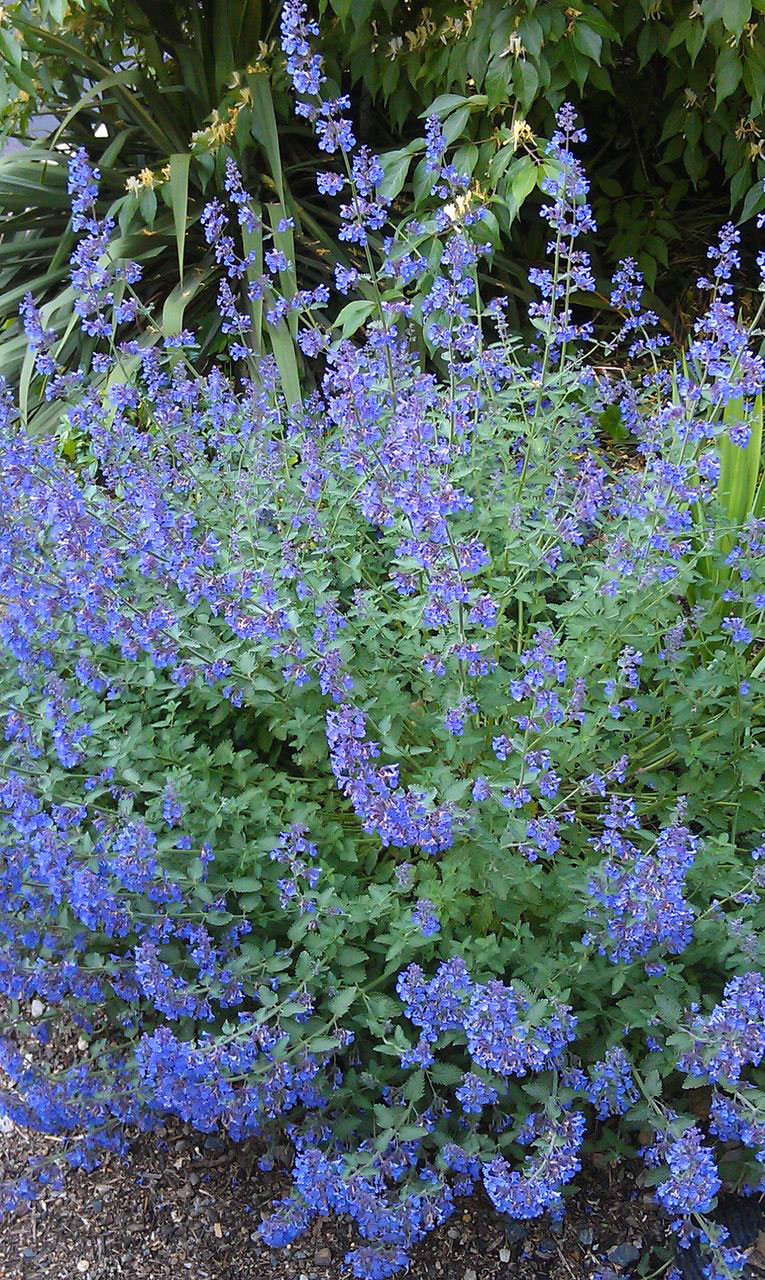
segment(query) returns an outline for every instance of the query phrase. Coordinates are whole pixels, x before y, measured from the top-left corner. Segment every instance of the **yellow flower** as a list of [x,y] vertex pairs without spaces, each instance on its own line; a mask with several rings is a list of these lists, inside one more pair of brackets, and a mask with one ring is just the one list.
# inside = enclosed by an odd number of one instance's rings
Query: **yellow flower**
[[137,194],[144,190],[151,189],[156,185],[156,179],[154,173],[148,167],[144,167],[137,176],[129,177],[126,183],[126,189],[133,194]]

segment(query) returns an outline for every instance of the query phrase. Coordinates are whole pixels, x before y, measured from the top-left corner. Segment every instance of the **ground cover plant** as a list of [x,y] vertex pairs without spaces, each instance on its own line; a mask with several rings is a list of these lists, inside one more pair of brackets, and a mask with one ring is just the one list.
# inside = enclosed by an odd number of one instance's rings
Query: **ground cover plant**
[[[743,1263],[710,1218],[722,1185],[759,1189],[765,1152],[762,815],[765,570],[763,547],[761,303],[745,326],[732,299],[739,233],[725,225],[699,286],[707,301],[685,351],[671,350],[642,301],[637,265],[625,259],[612,284],[613,334],[596,343],[584,301],[593,284],[585,243],[595,227],[578,150],[585,135],[567,104],[543,160],[550,265],[532,273],[531,340],[509,331],[502,292],[481,290],[492,251],[480,194],[461,173],[436,115],[421,142],[431,190],[426,208],[392,223],[383,166],[355,137],[347,101],[324,74],[317,25],[295,1],[283,7],[282,41],[299,117],[314,128],[321,157],[317,189],[340,198],[341,240],[361,247],[367,271],[337,267],[334,287],[347,302],[329,325],[327,286],[282,295],[289,224],[263,228],[232,159],[202,224],[221,273],[218,298],[228,357],[205,369],[190,330],[165,336],[142,299],[141,269],[109,252],[115,226],[96,214],[98,175],[82,150],[69,159],[77,318],[99,349],[86,372],[59,359],[60,345],[30,296],[22,308],[41,402],[59,405],[60,433],[35,430],[34,393],[22,413],[6,385],[2,401],[0,632],[4,648],[0,979],[9,1012],[0,1049],[4,1109],[15,1121],[62,1135],[61,1159],[4,1188],[5,1208],[174,1114],[201,1131],[261,1140],[261,1167],[287,1160],[295,1190],[261,1226],[267,1242],[284,1246],[321,1214],[348,1214],[359,1235],[348,1265],[370,1280],[401,1271],[411,1248],[479,1183],[499,1211],[521,1219],[562,1212],[586,1145],[635,1156],[684,1243],[709,1245],[709,1275],[728,1275]],[[251,341],[263,317],[275,330],[291,316],[312,377],[289,383]],[[76,1061],[57,1066],[56,1037],[69,1026],[78,1036]],[[374,261],[370,233],[385,237],[384,259]]]

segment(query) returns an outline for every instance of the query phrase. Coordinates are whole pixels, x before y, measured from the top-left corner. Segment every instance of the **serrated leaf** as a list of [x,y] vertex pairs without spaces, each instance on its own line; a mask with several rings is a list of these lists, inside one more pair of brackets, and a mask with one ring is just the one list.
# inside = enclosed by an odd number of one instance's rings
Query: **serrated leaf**
[[424,1070],[418,1070],[409,1077],[404,1086],[403,1091],[403,1095],[408,1102],[417,1102],[424,1096],[425,1088],[425,1074]]
[[329,1007],[332,1013],[339,1019],[350,1009],[357,997],[358,990],[354,985],[346,990],[340,993],[330,1001]]
[[463,1070],[451,1063],[437,1062],[428,1070],[431,1077],[436,1083],[448,1086],[458,1084],[462,1081],[464,1074]]

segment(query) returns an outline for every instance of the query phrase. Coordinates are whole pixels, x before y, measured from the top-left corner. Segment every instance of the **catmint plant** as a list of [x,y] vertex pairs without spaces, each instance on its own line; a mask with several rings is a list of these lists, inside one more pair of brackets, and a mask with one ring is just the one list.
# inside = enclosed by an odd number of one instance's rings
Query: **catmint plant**
[[[527,335],[510,335],[490,279],[483,199],[459,170],[435,118],[425,128],[431,205],[415,220],[390,208],[381,160],[357,141],[349,101],[327,81],[316,25],[298,0],[282,9],[282,47],[298,113],[316,129],[321,197],[335,200],[354,264],[326,285],[280,295],[285,252],[265,228],[262,269],[245,244],[259,217],[230,158],[223,192],[201,221],[220,271],[220,356],[199,352],[193,332],[165,334],[131,265],[113,257],[112,223],[100,214],[97,173],[82,152],[70,159],[78,316],[97,349],[89,369],[66,366],[31,295],[21,309],[36,368],[29,409],[0,384],[0,715],[0,987],[8,1014],[0,1044],[1,1108],[17,1122],[61,1136],[57,1158],[1,1192],[6,1210],[173,1116],[203,1132],[260,1141],[266,1168],[289,1143],[293,1188],[262,1223],[263,1239],[281,1248],[329,1213],[346,1215],[357,1237],[346,1262],[361,1280],[390,1276],[406,1268],[411,1248],[481,1185],[499,1211],[522,1219],[562,1213],[596,1127],[601,1145],[650,1129],[644,1176],[686,1244],[695,1239],[730,1268],[737,1261],[710,1220],[724,1176],[719,1144],[739,1143],[738,1186],[763,1186],[763,856],[765,523],[753,508],[732,528],[718,492],[720,450],[749,446],[725,407],[740,401],[751,416],[762,379],[758,312],[748,328],[732,302],[736,233],[725,227],[703,290],[709,300],[684,354],[663,340],[634,263],[622,263],[612,284],[613,326],[601,336],[580,306],[594,279],[585,244],[592,224],[576,114],[565,104],[546,154],[549,246]],[[249,307],[263,300],[273,326],[292,315],[306,363],[304,396],[288,396],[275,361],[256,350]],[[34,395],[55,403],[75,456],[34,429]],[[690,1122],[683,1109],[683,1077],[710,1092],[709,1116]],[[54,1070],[44,1048],[62,1030],[77,1030],[73,1059]],[[618,408],[630,453],[614,450],[601,424]],[[352,294],[364,322],[350,335],[332,317]],[[123,341],[120,327],[139,318],[145,337]]]

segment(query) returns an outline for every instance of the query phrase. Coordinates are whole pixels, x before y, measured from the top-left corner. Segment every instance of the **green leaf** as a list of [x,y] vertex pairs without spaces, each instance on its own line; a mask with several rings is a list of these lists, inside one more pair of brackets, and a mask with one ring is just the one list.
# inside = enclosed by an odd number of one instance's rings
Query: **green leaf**
[[297,356],[294,341],[284,320],[281,320],[277,326],[268,326],[268,336],[279,370],[287,403],[291,408],[303,405]]
[[442,118],[458,107],[462,106],[469,101],[468,96],[449,93],[438,96],[425,111],[421,112],[419,118],[424,119],[434,115]]
[[357,997],[358,991],[356,987],[352,986],[339,994],[330,1001],[329,1007],[331,1011],[337,1018],[341,1018],[350,1009]]
[[423,157],[416,166],[413,175],[412,183],[415,205],[416,209],[420,206],[431,192],[433,187],[435,175],[427,169],[427,158]]
[[[269,220],[272,229],[273,243],[275,248],[283,252],[289,264],[287,269],[279,272],[279,276],[282,294],[288,300],[294,297],[298,289],[294,232],[289,225],[282,230],[278,228],[287,218],[287,211],[282,203],[268,205]],[[290,311],[287,318],[287,324],[294,339],[297,333],[298,317],[296,312]]]
[[533,63],[525,59],[519,59],[516,64],[513,76],[513,81],[522,108],[525,112],[530,108],[539,87],[539,76],[536,68]]
[[538,175],[542,170],[531,157],[526,156],[515,162],[508,173],[508,179],[509,195],[516,212],[537,185]]
[[169,190],[175,230],[180,280],[183,281],[184,269],[184,256],[188,203],[188,185],[191,156],[189,152],[172,154],[169,163],[170,167]]
[[406,1100],[410,1102],[417,1102],[421,1100],[424,1095],[425,1089],[425,1072],[422,1070],[418,1070],[409,1077],[404,1086],[403,1091],[403,1095]]
[[750,19],[752,14],[752,5],[751,0],[725,0],[722,12],[722,19],[725,29],[739,37]]
[[742,65],[736,50],[727,46],[720,51],[715,65],[716,101],[717,107],[736,90],[741,80],[742,72]]
[[149,227],[153,226],[157,210],[157,197],[155,192],[152,188],[147,188],[141,192],[138,202],[142,217]]
[[403,187],[406,180],[412,156],[410,151],[406,149],[389,153],[381,158],[385,175],[378,188],[380,195],[387,199],[392,200],[397,196]]
[[602,37],[587,23],[579,19],[574,24],[571,39],[576,49],[581,53],[599,65],[602,47]]
[[286,205],[284,179],[278,129],[269,78],[266,73],[250,73],[246,79],[252,98],[251,123],[250,127],[252,135],[261,145],[265,153],[281,204]]
[[492,109],[508,99],[510,82],[512,77],[513,69],[511,61],[507,58],[496,54],[491,60],[486,73],[485,84],[487,90],[489,108]]
[[259,878],[255,877],[240,877],[234,879],[231,883],[231,888],[236,892],[253,892],[258,891],[261,887],[261,882]]
[[447,145],[454,142],[462,137],[467,122],[471,113],[469,106],[463,106],[447,117],[443,125],[443,133]]
[[[258,281],[263,272],[263,232],[260,206],[253,202],[252,211],[255,219],[251,229],[244,227],[242,231],[243,246],[247,259],[253,254],[253,260],[247,268],[248,283],[253,284]],[[250,300],[250,312],[252,319],[252,333],[256,354],[261,355],[263,346],[263,311],[264,305],[262,296],[257,296]]]
[[415,1141],[426,1136],[429,1132],[427,1128],[423,1126],[413,1125],[403,1125],[397,1134],[399,1141],[404,1142]]
[[429,1073],[434,1082],[447,1086],[460,1084],[464,1074],[462,1069],[450,1063],[437,1062],[429,1069]]
[[[723,412],[723,421],[728,429],[744,420],[750,431],[747,447],[742,448],[732,442],[728,430],[722,437],[719,448],[721,469],[717,489],[718,496],[728,519],[735,528],[740,527],[751,514],[761,461],[763,427],[763,399],[761,393],[748,420],[745,416],[743,399],[728,401]],[[736,538],[733,532],[722,539],[722,549],[726,555]]]
[[335,324],[340,326],[342,339],[350,337],[360,328],[375,310],[377,305],[375,301],[361,300],[355,300],[345,305],[338,315]]
[[195,268],[168,296],[163,307],[161,327],[164,336],[176,336],[181,333],[185,308],[197,293],[209,274],[199,268]]
[[765,207],[765,193],[762,182],[758,181],[749,189],[743,203],[742,210],[739,223],[743,223],[760,211]]
[[337,960],[343,966],[348,966],[366,962],[368,958],[367,952],[362,949],[348,945],[342,947],[338,953]]

